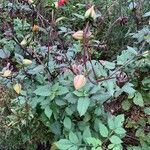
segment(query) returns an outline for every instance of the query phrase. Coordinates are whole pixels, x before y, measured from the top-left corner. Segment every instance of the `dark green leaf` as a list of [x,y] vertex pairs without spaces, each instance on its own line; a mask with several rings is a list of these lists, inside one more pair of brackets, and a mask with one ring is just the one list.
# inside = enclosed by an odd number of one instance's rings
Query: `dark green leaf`
[[49,85],[44,85],[46,86],[40,86],[33,92],[37,95],[42,96],[50,96],[50,89]]
[[94,146],[95,147],[100,146],[102,143],[100,140],[92,137],[88,137],[90,138],[86,138],[86,142],[90,145]]
[[113,118],[112,116],[108,118],[108,123],[109,129],[113,130],[115,127],[114,120],[114,116]]
[[141,93],[137,92],[136,94],[135,92],[135,95],[133,99],[133,101],[135,104],[140,106],[143,107],[144,105],[143,97],[142,97]]
[[150,107],[146,108],[145,107],[144,112],[148,115],[150,115]]
[[67,87],[65,87],[59,86],[58,96],[59,95],[67,94],[69,91]]
[[79,140],[76,134],[75,134],[71,131],[69,134],[69,139],[72,143],[76,144],[80,141]]
[[125,110],[129,110],[131,105],[131,104],[128,100],[124,100],[122,103],[122,108]]
[[67,150],[73,146],[72,142],[66,139],[62,139],[55,143],[55,144],[57,147],[58,148],[61,150]]
[[77,109],[81,117],[82,116],[86,113],[86,112],[90,104],[90,99],[86,97],[82,97],[84,98],[79,98],[78,100]]
[[118,136],[114,135],[110,138],[109,138],[111,142],[111,143],[116,144],[121,144],[122,142],[122,141]]
[[51,117],[52,113],[52,111],[49,106],[46,106],[45,108],[45,112],[44,110],[46,116],[49,118]]
[[83,134],[83,138],[86,142],[86,138],[92,137],[91,136],[91,132],[89,126],[87,126],[84,130]]
[[116,134],[122,135],[120,134],[125,134],[126,132],[124,128],[118,127],[120,128],[118,128],[114,130]]
[[69,117],[65,117],[64,121],[63,122],[65,128],[70,130],[72,125],[71,120]]
[[99,125],[99,129],[100,133],[102,136],[103,137],[107,137],[109,132],[108,131],[107,127],[103,124],[101,122]]

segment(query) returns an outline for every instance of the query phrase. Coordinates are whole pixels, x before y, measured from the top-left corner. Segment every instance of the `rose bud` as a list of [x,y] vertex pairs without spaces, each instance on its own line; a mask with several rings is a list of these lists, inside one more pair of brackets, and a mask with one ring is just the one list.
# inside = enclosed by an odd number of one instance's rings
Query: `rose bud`
[[91,17],[91,18],[95,20],[96,18],[96,14],[94,8],[94,6],[91,7],[86,11],[84,16],[85,16],[86,19]]
[[20,94],[22,86],[20,85],[22,84],[18,84],[18,83],[13,86],[15,87],[13,87],[17,94]]
[[38,32],[39,30],[39,26],[38,25],[34,25],[32,28],[33,33],[34,32]]
[[76,77],[75,75],[74,82],[74,86],[76,90],[77,90],[83,87],[86,83],[86,79],[84,75],[77,75]]
[[28,59],[23,59],[22,63],[25,65],[31,65],[32,63],[32,61]]

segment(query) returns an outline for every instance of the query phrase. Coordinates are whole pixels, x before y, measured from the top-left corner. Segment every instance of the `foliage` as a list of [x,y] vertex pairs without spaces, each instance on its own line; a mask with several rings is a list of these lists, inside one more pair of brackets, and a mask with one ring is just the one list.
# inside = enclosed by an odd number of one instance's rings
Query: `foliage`
[[0,65],[0,83],[6,90],[2,91],[5,96],[0,97],[0,131],[0,149],[37,149],[41,146],[53,150],[57,149],[64,150],[112,150],[125,150],[148,149],[150,145],[149,139],[150,135],[149,129],[150,125],[150,92],[149,94],[150,82],[149,74],[150,66],[150,59],[149,50],[150,46],[149,11],[149,1],[137,1],[135,7],[132,1],[100,1],[96,0],[92,2],[78,1],[67,1],[61,0],[56,3],[50,0],[46,1],[12,1],[7,0],[0,3],[1,20],[0,21]]

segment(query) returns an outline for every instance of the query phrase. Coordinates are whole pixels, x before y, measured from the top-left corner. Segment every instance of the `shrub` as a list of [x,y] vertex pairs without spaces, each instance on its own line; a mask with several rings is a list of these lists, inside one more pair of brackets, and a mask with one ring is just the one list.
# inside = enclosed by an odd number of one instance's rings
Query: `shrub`
[[149,140],[150,134],[149,132],[150,116],[149,100],[150,96],[149,92],[150,82],[148,75],[149,71],[149,59],[150,29],[147,21],[149,16],[148,7],[148,1],[135,3],[136,8],[129,8],[128,5],[132,6],[133,3],[112,1],[95,1],[92,3],[88,3],[77,1],[67,1],[61,0],[56,3],[49,1],[44,2],[20,1],[16,2],[2,1],[0,7],[2,14],[0,23],[1,25],[0,55],[1,59],[1,74],[0,79],[1,83],[8,92],[3,92],[7,97],[2,97],[0,108],[1,112],[1,123],[0,128],[2,132],[0,137],[0,149],[38,149],[40,147],[46,147],[53,150],[57,149],[66,150],[82,150],[86,149],[99,150],[104,150],[108,149],[119,150],[125,149],[132,150],[143,148],[147,149],[150,145]]

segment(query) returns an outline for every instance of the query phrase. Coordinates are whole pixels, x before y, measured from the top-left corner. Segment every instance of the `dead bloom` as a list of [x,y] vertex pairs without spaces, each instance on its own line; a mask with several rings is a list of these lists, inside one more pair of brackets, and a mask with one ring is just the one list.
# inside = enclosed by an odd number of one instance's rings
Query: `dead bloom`
[[86,79],[84,75],[77,75],[76,77],[75,75],[74,82],[74,86],[76,90],[77,90],[83,87],[86,83]]

